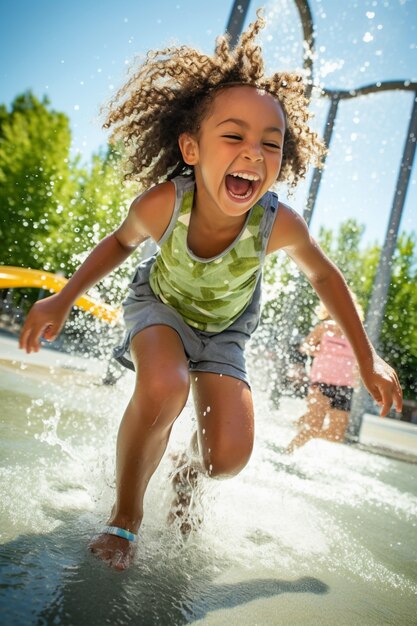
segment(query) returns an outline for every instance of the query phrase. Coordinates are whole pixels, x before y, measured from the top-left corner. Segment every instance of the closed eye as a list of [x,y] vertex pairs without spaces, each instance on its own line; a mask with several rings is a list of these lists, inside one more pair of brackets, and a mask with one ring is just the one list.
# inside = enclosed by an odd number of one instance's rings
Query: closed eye
[[221,136],[224,138],[226,138],[236,140],[241,140],[241,137],[237,135],[229,134]]
[[264,142],[264,145],[270,148],[277,149],[277,150],[281,149],[281,146],[278,144],[270,142]]

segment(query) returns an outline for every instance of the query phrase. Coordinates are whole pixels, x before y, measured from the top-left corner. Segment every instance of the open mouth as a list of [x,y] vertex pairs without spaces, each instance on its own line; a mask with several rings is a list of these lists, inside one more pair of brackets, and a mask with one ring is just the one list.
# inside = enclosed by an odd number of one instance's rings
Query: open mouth
[[244,201],[252,197],[258,189],[261,182],[259,176],[243,172],[237,172],[235,173],[226,175],[226,188],[230,196],[234,199]]

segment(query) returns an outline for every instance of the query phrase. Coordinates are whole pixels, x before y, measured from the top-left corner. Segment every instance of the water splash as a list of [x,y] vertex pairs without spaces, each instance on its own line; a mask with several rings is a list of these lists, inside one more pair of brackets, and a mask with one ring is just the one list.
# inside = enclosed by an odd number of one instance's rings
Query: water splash
[[[43,615],[46,624],[70,614],[73,622],[99,624],[104,617],[120,624],[141,623],[183,624],[204,618],[218,624],[274,623],[277,610],[287,623],[302,624],[313,609],[309,598],[320,597],[321,612],[334,624],[343,624],[342,616],[355,614],[362,623],[377,625],[394,612],[408,618],[417,586],[409,556],[415,536],[417,504],[415,466],[372,455],[351,447],[313,440],[290,459],[281,452],[294,433],[293,421],[303,412],[303,400],[283,397],[279,409],[272,408],[267,396],[254,381],[257,422],[257,437],[252,460],[241,474],[228,482],[203,479],[204,524],[186,540],[165,524],[172,494],[167,481],[172,468],[169,454],[183,450],[188,443],[195,416],[190,402],[174,426],[168,451],[150,484],[137,561],[122,581],[88,555],[86,548],[90,536],[99,530],[109,512],[114,494],[114,447],[119,418],[132,390],[133,377],[125,376],[112,388],[82,384],[76,372],[70,386],[56,381],[32,385],[26,372],[9,377],[6,387],[18,391],[0,393],[22,453],[16,462],[10,459],[0,472],[1,526],[3,530],[1,556],[9,605],[16,615]],[[10,581],[17,585],[10,605]],[[345,614],[339,609],[350,598]],[[10,441],[10,449],[16,450],[16,441]],[[36,602],[28,598],[35,593]]]

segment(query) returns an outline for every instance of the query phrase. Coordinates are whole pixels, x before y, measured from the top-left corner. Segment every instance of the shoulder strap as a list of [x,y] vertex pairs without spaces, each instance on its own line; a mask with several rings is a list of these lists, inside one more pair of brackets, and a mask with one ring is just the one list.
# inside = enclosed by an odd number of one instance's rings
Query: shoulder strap
[[260,233],[262,237],[263,244],[260,256],[261,263],[263,263],[265,258],[267,246],[278,211],[278,195],[274,192],[269,191],[262,197],[260,202],[265,209],[263,218],[260,227]]
[[174,184],[176,192],[176,198],[174,207],[170,222],[162,237],[156,244],[160,247],[169,238],[174,228],[181,210],[184,193],[193,189],[195,185],[194,179],[190,177],[180,176],[173,178],[171,182]]

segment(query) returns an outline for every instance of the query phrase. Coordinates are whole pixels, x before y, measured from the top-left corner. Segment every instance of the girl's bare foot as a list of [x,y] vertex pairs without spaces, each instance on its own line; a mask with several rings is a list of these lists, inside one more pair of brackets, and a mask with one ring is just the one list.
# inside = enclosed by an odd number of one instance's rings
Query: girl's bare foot
[[186,455],[172,456],[176,467],[171,476],[171,484],[174,492],[174,496],[168,516],[167,521],[169,525],[177,524],[182,535],[187,536],[194,530],[196,530],[201,526],[203,519],[199,497],[198,489],[199,483],[199,472],[188,464]]
[[101,533],[93,538],[90,542],[88,547],[92,553],[111,567],[117,570],[121,571],[125,570],[129,567],[133,560],[136,550],[137,543],[115,535],[105,533]]

